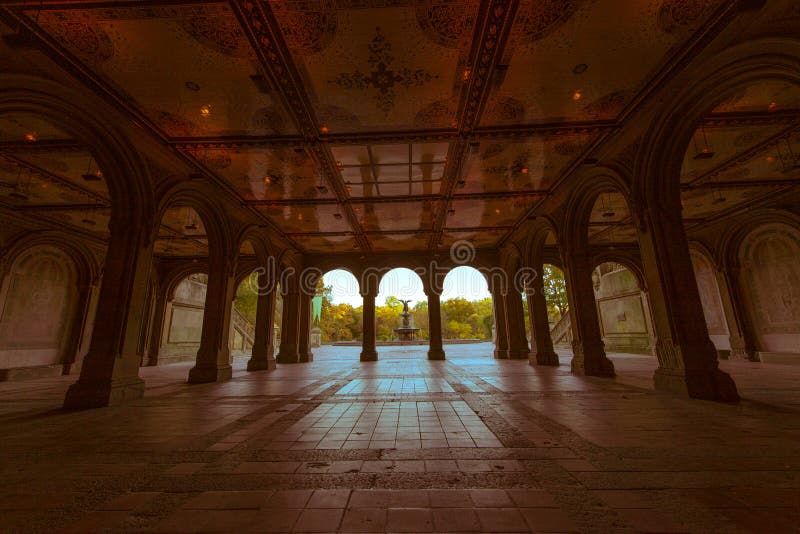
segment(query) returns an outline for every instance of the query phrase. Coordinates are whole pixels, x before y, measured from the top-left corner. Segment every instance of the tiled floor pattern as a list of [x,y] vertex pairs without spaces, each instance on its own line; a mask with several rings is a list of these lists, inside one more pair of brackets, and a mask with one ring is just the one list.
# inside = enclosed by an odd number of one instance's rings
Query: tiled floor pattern
[[620,376],[615,380],[574,376],[567,368],[536,368],[523,361],[493,361],[489,345],[449,347],[446,362],[427,362],[423,350],[402,352],[394,348],[374,363],[359,363],[357,347],[317,349],[314,363],[282,366],[270,373],[245,373],[242,361],[236,362],[233,381],[191,387],[183,383],[189,364],[143,369],[149,391],[144,399],[114,408],[70,413],[53,410],[71,377],[0,386],[0,532],[797,532],[800,521],[800,417],[791,378],[800,376],[795,369],[722,363],[742,375],[743,393],[755,392],[758,402],[724,405],[653,393],[646,389],[653,359],[616,356]]
[[268,447],[273,450],[328,449],[379,449],[388,448],[409,449],[451,447],[500,447],[501,443],[466,403],[442,401],[432,402],[405,402],[343,403],[339,404],[323,403],[276,438]]

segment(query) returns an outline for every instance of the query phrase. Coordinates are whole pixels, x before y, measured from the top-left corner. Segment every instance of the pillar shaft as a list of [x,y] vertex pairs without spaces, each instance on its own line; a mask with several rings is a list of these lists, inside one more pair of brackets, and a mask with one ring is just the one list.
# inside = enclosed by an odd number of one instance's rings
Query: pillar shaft
[[429,343],[428,360],[445,360],[445,353],[443,349],[441,313],[440,295],[432,291],[427,294],[429,319]]
[[144,383],[138,376],[140,356],[137,352],[139,344],[139,332],[143,325],[143,311],[151,269],[153,243],[147,239],[147,229],[116,225],[112,223],[112,231],[104,267],[104,275],[97,307],[96,320],[89,350],[83,361],[80,378],[68,389],[63,407],[70,409],[92,408],[116,404],[129,399],[140,398],[144,392]]
[[298,336],[298,361],[302,363],[313,361],[313,354],[310,349],[311,307],[311,302],[312,296],[302,292],[299,295],[299,313]]
[[746,312],[744,308],[745,300],[741,290],[740,275],[740,269],[730,266],[723,271],[715,269],[715,274],[719,290],[720,298],[728,330],[731,349],[730,354],[730,359],[749,360],[758,361],[759,359]]
[[592,376],[614,376],[614,365],[606,356],[597,311],[591,274],[592,270],[590,259],[583,251],[574,251],[567,254],[565,271],[573,337],[573,357],[571,365],[572,372]]
[[71,327],[71,331],[65,353],[63,364],[62,374],[70,374],[70,371],[77,359],[85,329],[89,319],[90,306],[92,294],[94,290],[94,286],[90,284],[84,284],[79,287],[75,319]]
[[554,351],[551,337],[545,296],[543,286],[543,267],[539,266],[537,275],[530,282],[527,292],[528,305],[532,334],[530,358],[530,364],[559,366],[558,357]]
[[376,296],[374,293],[362,294],[363,300],[363,321],[362,344],[362,349],[360,357],[360,361],[375,361],[378,359],[376,347],[376,306],[375,302]]
[[198,350],[196,363],[189,373],[189,383],[202,383],[223,381],[231,378],[232,374],[229,343],[231,327],[232,302],[234,297],[235,287],[235,266],[233,262],[220,260],[211,264],[209,272],[200,346]]
[[298,363],[299,358],[297,345],[298,341],[299,311],[299,295],[297,290],[291,290],[284,293],[283,302],[283,311],[281,331],[281,341],[277,358],[277,363]]
[[145,363],[148,367],[158,365],[158,361],[160,350],[162,344],[168,297],[165,291],[158,291],[155,296],[154,307],[151,326],[149,334],[147,358]]
[[499,359],[508,359],[509,349],[508,330],[506,310],[506,295],[500,289],[495,289],[492,293],[493,306],[494,310],[495,330],[495,343],[496,347],[494,353],[494,358]]
[[271,370],[276,368],[276,361],[274,355],[274,318],[276,303],[276,296],[274,288],[268,286],[265,274],[260,274],[259,279],[259,288],[253,345],[251,355],[247,365],[247,371]]
[[656,349],[659,366],[653,378],[657,389],[680,392],[695,398],[725,401],[738,401],[736,386],[730,376],[718,369],[716,349],[709,338],[687,242],[680,218],[680,208],[671,211],[657,206],[646,213],[644,228],[640,228],[639,241],[643,265],[651,300],[652,317],[657,340]]

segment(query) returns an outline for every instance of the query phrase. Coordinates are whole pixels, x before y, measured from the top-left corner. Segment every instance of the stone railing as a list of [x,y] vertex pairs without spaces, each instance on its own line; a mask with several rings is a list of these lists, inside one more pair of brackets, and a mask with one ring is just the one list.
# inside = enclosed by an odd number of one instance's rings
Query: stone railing
[[254,340],[254,325],[249,322],[235,307],[232,307],[231,321],[235,330],[239,332],[244,340],[245,346],[252,347]]
[[570,312],[568,309],[561,317],[551,330],[551,339],[554,346],[571,347],[572,339],[573,339],[571,325]]

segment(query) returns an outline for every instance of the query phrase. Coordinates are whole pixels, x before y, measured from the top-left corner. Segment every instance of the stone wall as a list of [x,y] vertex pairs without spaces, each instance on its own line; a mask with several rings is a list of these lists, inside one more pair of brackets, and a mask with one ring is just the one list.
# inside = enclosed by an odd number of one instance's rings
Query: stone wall
[[727,355],[731,349],[727,324],[722,304],[714,266],[699,252],[691,250],[691,258],[709,336],[719,353]]
[[649,322],[646,316],[645,306],[636,278],[629,270],[618,264],[604,263],[593,271],[595,296],[603,339],[607,351],[648,354],[652,353]]
[[167,304],[165,315],[164,336],[159,354],[159,364],[164,364],[195,359],[200,345],[202,330],[206,292],[206,275],[199,274],[189,276],[176,287],[172,301]]

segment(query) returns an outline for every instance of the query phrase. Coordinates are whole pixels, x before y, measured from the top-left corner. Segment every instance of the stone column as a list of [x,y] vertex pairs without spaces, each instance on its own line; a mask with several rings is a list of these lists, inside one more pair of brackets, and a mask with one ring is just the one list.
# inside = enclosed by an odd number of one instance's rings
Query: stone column
[[740,277],[740,268],[736,266],[729,266],[723,270],[715,269],[715,274],[719,290],[720,298],[729,334],[729,340],[731,348],[730,359],[735,360],[750,360],[755,361],[759,360],[752,332],[745,309],[745,300],[741,290]]
[[151,270],[153,242],[149,239],[150,229],[141,225],[124,224],[113,220],[110,226],[111,233],[104,268],[104,274],[97,308],[95,325],[89,350],[83,362],[79,379],[71,385],[65,396],[64,407],[68,409],[85,409],[117,404],[124,401],[142,397],[144,392],[144,382],[138,375],[140,356],[137,352],[140,330],[143,325],[143,311]]
[[508,326],[509,340],[509,346],[508,359],[527,359],[530,351],[525,332],[524,309],[522,302],[522,295],[512,287],[510,287],[506,296],[506,318]]
[[281,331],[281,341],[277,358],[277,363],[287,364],[290,363],[298,363],[299,359],[298,352],[299,303],[299,291],[295,288],[288,288],[284,294],[283,303],[283,311]]
[[614,364],[607,357],[605,353],[596,305],[592,276],[592,268],[590,258],[582,251],[572,251],[567,253],[566,258],[565,272],[573,335],[572,347],[573,351],[573,358],[571,364],[571,369],[573,373],[595,376],[614,377]]
[[509,354],[508,327],[506,313],[506,296],[500,288],[494,288],[492,291],[492,296],[494,312],[495,332],[495,343],[496,347],[494,351],[494,358],[499,359],[507,359]]
[[655,350],[656,340],[654,327],[652,317],[652,309],[650,303],[650,299],[648,291],[641,289],[641,298],[645,322],[648,333],[649,343],[648,348],[651,354],[655,355]]
[[154,307],[148,342],[148,350],[146,362],[146,366],[154,366],[158,365],[159,354],[163,339],[165,318],[168,301],[168,295],[160,287],[155,296]]
[[276,305],[276,295],[274,287],[269,284],[265,274],[260,274],[258,288],[259,292],[258,296],[253,346],[250,359],[248,360],[247,371],[272,370],[276,368],[276,360],[274,356],[274,317]]
[[445,360],[445,353],[443,349],[440,295],[434,291],[429,290],[427,293],[429,320],[429,343],[428,360]]
[[650,300],[656,337],[656,353],[660,364],[653,377],[656,389],[683,393],[694,398],[733,402],[739,399],[735,384],[729,375],[719,370],[716,350],[708,334],[687,242],[682,224],[679,205],[674,210],[663,206],[650,207],[644,214],[644,221],[639,230],[639,244]]
[[360,361],[377,361],[378,357],[376,347],[376,292],[370,291],[366,293],[362,293],[363,303],[363,320],[362,343],[362,350],[360,356]]
[[210,263],[200,346],[198,350],[196,364],[190,371],[188,383],[203,383],[224,381],[231,378],[232,372],[229,341],[230,337],[232,305],[236,289],[235,276],[235,259],[221,258],[217,261]]
[[298,361],[302,363],[313,361],[313,354],[310,349],[311,305],[312,296],[302,292],[299,295],[299,314],[298,337]]
[[532,335],[531,348],[529,359],[531,364],[557,366],[559,365],[559,359],[553,348],[548,317],[546,300],[543,287],[543,267],[539,266],[536,276],[530,280],[527,290],[528,307],[529,311]]

